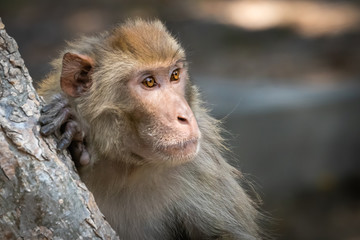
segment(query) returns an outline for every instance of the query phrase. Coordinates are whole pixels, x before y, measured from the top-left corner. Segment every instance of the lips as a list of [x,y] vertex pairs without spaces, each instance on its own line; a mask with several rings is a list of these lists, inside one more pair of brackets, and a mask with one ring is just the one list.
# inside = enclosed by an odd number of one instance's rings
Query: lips
[[192,139],[184,141],[177,142],[177,143],[166,146],[166,148],[181,149],[183,149],[187,147],[192,144],[196,144],[198,141],[197,137]]
[[175,143],[164,146],[161,146],[157,149],[164,152],[167,152],[171,154],[175,154],[175,153],[180,151],[182,155],[192,154],[192,153],[196,152],[199,139],[197,138],[194,138],[186,140],[180,141],[179,141]]

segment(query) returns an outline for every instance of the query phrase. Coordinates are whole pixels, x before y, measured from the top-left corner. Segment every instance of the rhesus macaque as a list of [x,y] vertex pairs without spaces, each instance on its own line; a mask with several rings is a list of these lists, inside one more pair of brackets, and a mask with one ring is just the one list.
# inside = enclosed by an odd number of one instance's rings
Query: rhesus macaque
[[82,179],[94,195],[97,203],[106,218],[122,239],[144,239],[148,240],[175,239],[259,239],[256,208],[238,181],[241,177],[240,173],[226,162],[222,156],[224,148],[217,120],[211,118],[203,107],[197,89],[189,80],[184,50],[180,45],[169,33],[160,21],[135,20],[126,22],[113,30],[94,37],[84,37],[69,44],[59,59],[54,61],[54,70],[40,85],[39,92],[49,103],[43,110],[43,115],[40,120],[42,134],[49,135],[60,129],[63,134],[59,143],[59,149],[66,149],[70,144],[70,150],[79,170]]

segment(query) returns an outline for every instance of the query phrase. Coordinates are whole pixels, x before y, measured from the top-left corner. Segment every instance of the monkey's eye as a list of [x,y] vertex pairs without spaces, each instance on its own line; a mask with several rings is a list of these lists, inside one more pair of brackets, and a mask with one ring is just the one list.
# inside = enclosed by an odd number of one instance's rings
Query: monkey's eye
[[170,81],[178,81],[180,76],[180,73],[178,69],[177,69],[172,72]]
[[157,84],[154,78],[155,77],[150,77],[152,76],[145,78],[142,82],[143,85],[149,88],[155,87]]

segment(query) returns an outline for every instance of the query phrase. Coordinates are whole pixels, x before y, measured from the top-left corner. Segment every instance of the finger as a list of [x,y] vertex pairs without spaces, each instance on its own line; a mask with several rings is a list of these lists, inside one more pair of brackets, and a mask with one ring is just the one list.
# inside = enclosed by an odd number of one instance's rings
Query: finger
[[48,136],[56,131],[56,129],[55,125],[51,123],[51,124],[46,125],[41,127],[40,130],[41,135],[46,136]]
[[48,116],[40,117],[39,122],[42,126],[43,125],[40,129],[40,133],[45,136],[47,136],[53,133],[58,129],[69,119],[71,115],[70,113],[70,109],[66,108],[63,108],[58,115],[54,118]]
[[73,132],[69,131],[65,132],[64,133],[61,137],[60,141],[58,143],[57,147],[59,150],[63,150],[65,149],[71,144],[72,140]]
[[64,109],[57,111],[59,112],[54,112],[53,114],[43,115],[40,116],[39,121],[40,125],[46,125],[52,122],[60,120],[64,117],[66,121],[71,116],[69,108],[62,108]]
[[[71,143],[73,140],[74,136],[79,134],[80,130],[80,128],[78,124],[74,121],[68,121],[65,126],[65,130],[63,134],[62,135],[57,147],[61,150],[63,150],[67,148]],[[83,140],[82,138],[78,140]]]
[[83,142],[83,141],[85,134],[82,130],[81,132],[81,127],[79,123],[78,122],[73,120],[69,120],[66,124],[65,131],[72,131],[73,133],[72,140],[75,141]]
[[41,113],[46,113],[48,114],[55,113],[55,114],[60,111],[63,108],[68,105],[69,105],[68,99],[60,94],[57,94],[50,102],[49,104],[45,106],[41,109]]
[[54,117],[53,124],[58,127],[59,130],[61,126],[67,121],[68,121],[71,116],[70,110],[71,111],[69,108],[63,108],[55,118]]
[[43,113],[46,113],[50,111],[50,110],[54,108],[57,103],[58,102],[52,102],[46,105],[40,110],[42,114]]
[[54,116],[45,115],[41,115],[39,119],[39,121],[38,121],[41,126],[46,125],[53,121],[54,117]]

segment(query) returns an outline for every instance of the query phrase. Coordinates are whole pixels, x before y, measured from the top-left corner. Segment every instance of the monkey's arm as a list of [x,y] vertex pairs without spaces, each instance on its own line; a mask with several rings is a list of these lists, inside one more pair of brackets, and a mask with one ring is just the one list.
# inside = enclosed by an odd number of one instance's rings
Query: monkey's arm
[[66,97],[60,94],[56,94],[48,105],[45,106],[41,111],[41,116],[39,122],[41,126],[40,133],[45,136],[48,136],[58,131],[62,134],[58,143],[58,148],[61,150],[68,148],[71,154],[73,160],[77,166],[82,165],[87,165],[90,161],[90,157],[88,152],[84,144],[84,133],[81,129],[77,121],[75,120],[70,108],[68,100]]

